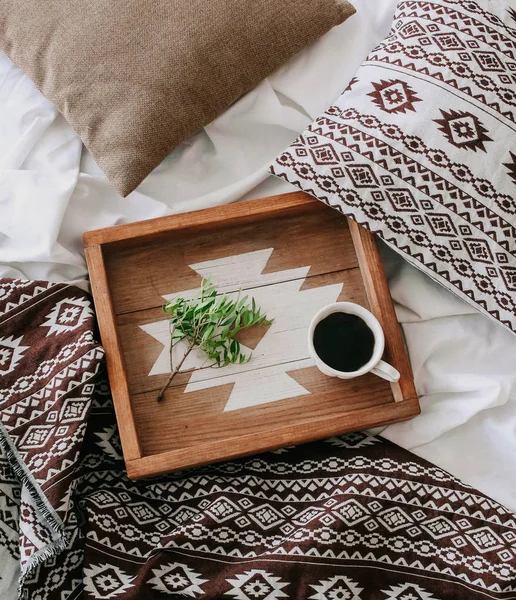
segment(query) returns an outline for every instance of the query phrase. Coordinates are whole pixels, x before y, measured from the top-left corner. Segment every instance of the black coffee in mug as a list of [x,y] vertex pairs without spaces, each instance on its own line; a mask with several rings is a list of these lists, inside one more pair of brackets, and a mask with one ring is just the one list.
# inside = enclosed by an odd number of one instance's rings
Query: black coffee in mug
[[368,363],[372,357],[375,345],[375,337],[371,329],[359,316],[342,312],[335,312],[321,320],[315,327],[313,338],[313,343],[316,353],[325,364],[334,369],[343,372],[353,372],[358,370]]

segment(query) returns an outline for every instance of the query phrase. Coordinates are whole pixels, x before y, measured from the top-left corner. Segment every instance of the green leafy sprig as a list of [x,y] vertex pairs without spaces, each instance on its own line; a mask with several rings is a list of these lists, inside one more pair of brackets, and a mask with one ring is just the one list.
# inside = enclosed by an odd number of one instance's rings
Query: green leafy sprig
[[[210,367],[221,367],[235,363],[242,364],[248,362],[252,356],[241,351],[241,345],[235,337],[242,330],[250,327],[262,325],[268,326],[272,323],[256,305],[254,298],[241,297],[241,291],[233,301],[226,295],[219,295],[216,286],[208,279],[203,279],[200,290],[192,299],[176,298],[163,306],[164,313],[168,315],[171,335],[170,355],[171,373],[166,383],[158,394],[157,401],[160,402],[175,376],[179,373],[188,355],[197,348],[203,352]],[[187,346],[185,353],[176,366],[173,362],[173,349],[179,342],[186,342]]]

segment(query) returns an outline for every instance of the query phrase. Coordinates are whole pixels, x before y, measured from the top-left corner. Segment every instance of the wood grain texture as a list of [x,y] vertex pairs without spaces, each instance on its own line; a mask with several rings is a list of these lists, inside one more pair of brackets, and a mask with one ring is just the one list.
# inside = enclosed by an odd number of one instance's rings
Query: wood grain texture
[[[147,244],[142,247],[124,249],[106,254],[106,268],[112,289],[113,301],[118,315],[128,312],[162,306],[164,295],[199,287],[202,277],[188,266],[204,261],[210,257],[225,257],[275,248],[263,272],[270,273],[303,265],[310,265],[310,276],[359,267],[348,228],[346,218],[338,213],[325,210],[319,210],[310,215],[279,217],[257,224],[229,226],[207,233],[201,232],[196,235],[182,233],[158,243]],[[241,288],[247,290],[261,285],[257,275],[242,270],[242,278],[232,287],[218,286],[222,294]],[[310,224],[307,228],[307,218]],[[332,255],[332,261],[327,260]]]
[[[139,478],[338,434],[407,419],[420,413],[409,362],[374,238],[354,223],[301,192],[90,232],[84,235],[87,258],[121,436],[129,477]],[[206,271],[221,279],[221,292],[228,293],[243,288],[277,317],[270,330],[248,330],[240,341],[255,350],[252,362],[238,370],[203,369],[177,376],[162,403],[155,403],[156,392],[163,384],[169,371],[166,322],[160,308],[165,296],[198,287]],[[370,374],[350,381],[324,377],[310,362],[306,346],[307,325],[320,303],[335,301],[352,301],[373,310],[386,334],[386,359],[402,373],[400,384],[391,384]],[[283,290],[292,295],[290,303],[284,302]]]
[[242,203],[230,204],[215,208],[168,216],[86,232],[83,235],[83,244],[85,248],[90,246],[101,245],[106,249],[112,250],[127,247],[143,247],[147,244],[154,243],[170,238],[178,233],[191,234],[252,223],[258,223],[264,220],[269,220],[273,210],[275,218],[303,213],[320,212],[322,207],[309,196],[301,192],[293,192],[245,202],[245,211],[241,207]]
[[[231,385],[212,389],[185,393],[183,387],[167,402],[155,403],[155,393],[147,393],[133,396],[133,407],[141,438],[143,455],[151,455],[183,448],[200,446],[232,437],[237,438],[253,432],[266,434],[282,425],[289,426],[304,424],[307,428],[313,421],[332,420],[336,415],[392,404],[392,394],[388,383],[371,374],[352,380],[329,379],[315,367],[287,372],[296,380],[301,382],[310,394],[228,412],[222,412],[231,391]],[[182,396],[183,402],[177,401]]]
[[106,363],[118,426],[125,459],[130,460],[141,457],[142,453],[131,404],[126,373],[118,332],[114,318],[114,313],[101,247],[93,246],[85,249],[92,291],[102,342],[106,356]]
[[367,408],[335,415],[330,419],[323,419],[274,429],[265,434],[261,432],[214,442],[200,446],[180,449],[144,457],[140,459],[125,461],[129,478],[136,479],[154,476],[170,471],[170,466],[174,464],[174,469],[184,469],[209,463],[238,458],[291,445],[293,439],[297,445],[357,430],[357,422],[367,423],[367,428],[378,427],[410,419],[420,413],[419,403],[417,399],[411,399],[401,402]]
[[417,398],[413,375],[402,332],[397,319],[382,261],[374,235],[353,221],[349,219],[349,227],[354,243],[367,296],[369,300],[370,309],[377,318],[384,331],[386,343],[386,360],[391,362],[401,374],[399,382],[392,385],[395,402],[410,398]]

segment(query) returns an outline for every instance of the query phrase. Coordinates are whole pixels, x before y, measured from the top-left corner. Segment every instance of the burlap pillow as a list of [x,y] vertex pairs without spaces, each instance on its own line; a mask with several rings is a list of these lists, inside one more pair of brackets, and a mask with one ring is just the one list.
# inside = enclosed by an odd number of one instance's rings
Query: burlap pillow
[[0,46],[14,62],[30,76],[38,87],[61,111],[121,195],[127,195],[177,146],[200,128],[208,123],[293,55],[353,14],[354,8],[345,0],[209,0],[109,0],[90,0],[84,3],[62,1],[0,0]]
[[369,55],[342,96],[304,132],[302,136],[275,161],[272,172],[303,189],[377,233],[415,265],[475,307],[516,333],[516,13],[509,0],[434,0],[430,2],[399,1],[390,34]]

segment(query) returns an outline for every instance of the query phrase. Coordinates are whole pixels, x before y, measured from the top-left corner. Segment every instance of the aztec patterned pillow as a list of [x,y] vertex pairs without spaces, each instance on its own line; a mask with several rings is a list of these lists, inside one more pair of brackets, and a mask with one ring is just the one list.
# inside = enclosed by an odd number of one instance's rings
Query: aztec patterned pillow
[[398,4],[390,34],[368,57],[340,98],[299,137],[274,163],[270,172],[292,183],[375,232],[423,271],[516,333],[516,3],[512,0],[402,0]]

